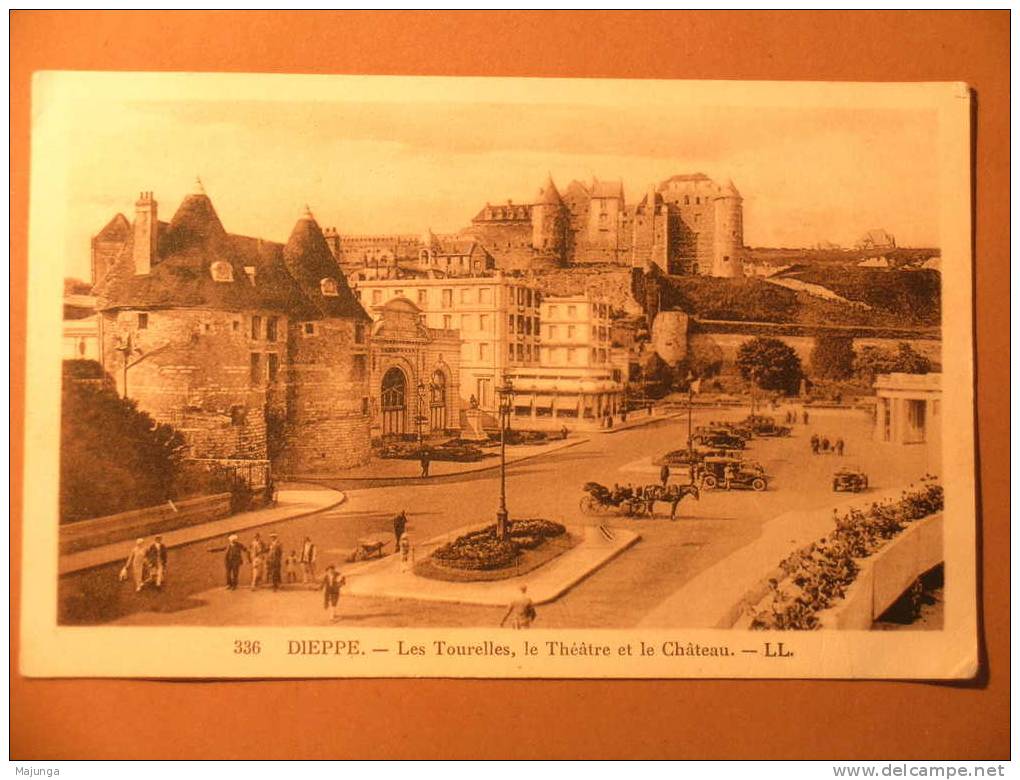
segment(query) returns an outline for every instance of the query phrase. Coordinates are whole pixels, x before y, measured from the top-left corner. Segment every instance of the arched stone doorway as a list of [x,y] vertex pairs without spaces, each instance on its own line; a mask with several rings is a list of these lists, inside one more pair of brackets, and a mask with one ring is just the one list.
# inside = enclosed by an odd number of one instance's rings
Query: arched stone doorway
[[406,376],[400,368],[392,367],[382,377],[380,402],[382,421],[382,432],[383,436],[404,434],[405,429],[407,410],[407,381]]
[[433,374],[431,380],[431,388],[429,418],[431,431],[439,431],[447,429],[447,382],[445,374],[440,370],[436,370]]

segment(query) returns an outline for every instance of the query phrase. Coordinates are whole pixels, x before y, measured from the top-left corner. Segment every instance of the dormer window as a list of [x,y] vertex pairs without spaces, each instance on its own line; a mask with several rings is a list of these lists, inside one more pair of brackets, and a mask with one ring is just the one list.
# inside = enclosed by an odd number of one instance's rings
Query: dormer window
[[337,297],[339,293],[338,290],[338,284],[336,280],[328,277],[322,279],[320,283],[321,292],[323,296],[332,297]]
[[217,282],[234,282],[233,269],[230,263],[223,261],[216,261],[211,264],[210,271],[213,280]]

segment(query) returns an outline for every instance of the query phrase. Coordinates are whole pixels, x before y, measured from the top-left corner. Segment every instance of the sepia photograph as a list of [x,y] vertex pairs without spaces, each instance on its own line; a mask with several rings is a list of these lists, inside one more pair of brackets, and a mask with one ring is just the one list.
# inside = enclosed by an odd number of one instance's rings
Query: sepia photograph
[[23,605],[23,672],[40,676],[890,677],[968,678],[977,670],[970,200],[970,93],[965,84],[867,84],[43,72],[35,75],[30,221],[28,391],[37,404],[27,422]]

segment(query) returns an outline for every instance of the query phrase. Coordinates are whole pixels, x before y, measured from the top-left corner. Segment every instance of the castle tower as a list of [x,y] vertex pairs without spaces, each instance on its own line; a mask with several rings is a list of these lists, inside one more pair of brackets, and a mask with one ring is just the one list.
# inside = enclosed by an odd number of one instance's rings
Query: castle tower
[[742,198],[732,181],[728,181],[714,200],[714,235],[713,258],[711,275],[716,277],[735,278],[743,276],[742,260],[743,248],[742,217]]
[[538,252],[554,256],[558,260],[562,260],[565,252],[567,219],[564,203],[550,175],[543,188],[541,188],[531,209],[532,235],[532,248]]
[[281,464],[284,471],[294,474],[329,473],[366,462],[370,453],[370,425],[368,356],[370,319],[351,290],[343,271],[331,253],[326,238],[308,208],[297,222],[282,253],[283,264],[300,287],[311,309],[295,329],[296,338],[289,340],[289,381],[286,418],[286,432]]
[[132,256],[134,273],[140,275],[149,274],[156,255],[156,245],[158,235],[157,204],[153,197],[153,192],[141,192],[136,204],[135,217],[133,228],[133,239]]

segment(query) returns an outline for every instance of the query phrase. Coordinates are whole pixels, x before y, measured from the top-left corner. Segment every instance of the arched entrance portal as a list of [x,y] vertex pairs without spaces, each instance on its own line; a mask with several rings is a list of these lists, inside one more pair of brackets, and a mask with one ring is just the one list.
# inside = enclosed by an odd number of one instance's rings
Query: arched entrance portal
[[438,370],[433,373],[431,383],[430,410],[430,431],[444,431],[447,427],[447,391],[445,374]]
[[404,372],[396,367],[392,367],[384,374],[381,385],[382,435],[404,434],[405,428],[407,405],[407,381]]

